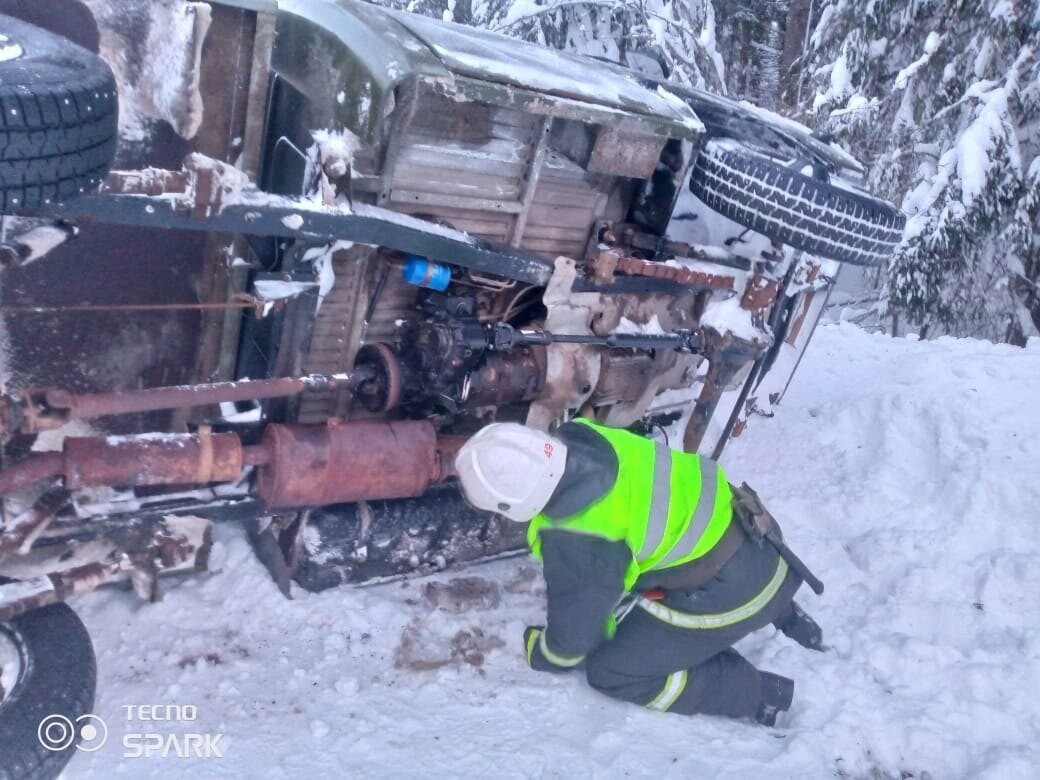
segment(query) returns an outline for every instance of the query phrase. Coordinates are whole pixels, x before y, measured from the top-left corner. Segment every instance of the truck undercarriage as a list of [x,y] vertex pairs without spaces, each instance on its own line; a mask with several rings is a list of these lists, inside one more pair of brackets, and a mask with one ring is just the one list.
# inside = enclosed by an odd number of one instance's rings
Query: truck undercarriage
[[[259,556],[287,595],[292,580],[311,590],[437,569],[521,550],[524,528],[467,506],[454,484],[453,457],[466,438],[489,421],[515,420],[548,430],[576,415],[669,437],[669,445],[717,458],[754,409],[765,412],[779,399],[815,326],[840,262],[875,264],[898,242],[903,218],[891,207],[829,177],[859,167],[849,156],[776,117],[624,69],[348,0],[218,2],[62,0],[50,12],[3,0],[9,40],[67,49],[73,39],[118,95],[117,152],[82,196],[68,182],[5,181],[0,288],[0,500],[0,625],[115,579],[129,579],[140,596],[158,599],[160,573],[205,568],[214,520],[244,522]],[[59,109],[91,98],[28,81],[13,98],[29,120],[68,143],[86,133]],[[58,156],[81,166],[89,151],[68,148]]]

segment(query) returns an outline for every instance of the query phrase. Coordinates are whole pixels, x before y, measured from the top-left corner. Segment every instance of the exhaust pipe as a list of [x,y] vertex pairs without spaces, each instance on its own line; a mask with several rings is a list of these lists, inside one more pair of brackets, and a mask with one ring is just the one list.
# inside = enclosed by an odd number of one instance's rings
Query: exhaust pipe
[[268,425],[260,445],[244,446],[235,433],[214,433],[202,426],[196,434],[144,434],[135,436],[71,437],[65,440],[63,452],[34,455],[0,473],[0,497],[47,478],[62,477],[67,490],[93,486],[129,487],[151,485],[184,485],[234,481],[246,466],[257,467],[257,492],[265,509],[302,508],[383,498],[404,498],[422,495],[431,484],[452,475],[452,461],[461,441],[458,437],[445,437],[440,443],[430,421],[370,421],[342,422],[330,419],[325,425]]

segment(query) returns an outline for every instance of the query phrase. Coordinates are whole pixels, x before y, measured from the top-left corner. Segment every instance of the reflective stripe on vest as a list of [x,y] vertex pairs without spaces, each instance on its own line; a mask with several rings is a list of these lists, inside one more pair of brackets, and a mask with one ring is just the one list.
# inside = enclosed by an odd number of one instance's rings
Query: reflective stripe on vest
[[642,572],[680,565],[702,556],[714,547],[732,521],[732,492],[718,464],[705,457],[677,451],[626,431],[597,425],[586,420],[578,420],[601,434],[614,449],[619,461],[618,479],[608,493],[575,515],[555,521],[541,514],[533,519],[528,531],[528,542],[535,557],[540,557],[540,529],[554,527],[627,543],[634,557],[625,576],[625,587],[630,590]]
[[[698,463],[701,476],[701,492],[694,512],[687,527],[681,536],[664,558],[657,562],[654,568],[664,568],[687,557],[693,552],[716,511],[715,502],[718,481],[714,472],[718,468],[714,462],[706,459],[700,459]],[[706,475],[703,467],[706,461],[710,465]]]
[[672,459],[672,449],[663,444],[655,442],[655,452],[653,468],[653,480],[650,507],[645,538],[637,555],[637,559],[644,560],[650,557],[660,545],[665,535],[668,517],[671,491],[670,486]]
[[637,606],[657,618],[676,627],[686,629],[717,629],[738,623],[755,615],[762,610],[779,591],[788,572],[788,564],[779,557],[777,568],[769,582],[754,598],[737,608],[724,613],[703,615],[699,614],[692,614],[672,609],[659,602],[643,598],[639,599]]

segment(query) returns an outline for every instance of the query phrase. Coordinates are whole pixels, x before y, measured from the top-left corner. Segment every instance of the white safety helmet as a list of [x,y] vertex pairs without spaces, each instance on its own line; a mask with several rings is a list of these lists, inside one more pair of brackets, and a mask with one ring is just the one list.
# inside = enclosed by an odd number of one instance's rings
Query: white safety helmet
[[476,507],[501,514],[516,522],[527,522],[543,509],[563,476],[567,447],[562,441],[544,432],[516,423],[494,423],[483,428],[465,443],[458,453],[455,463],[465,497]]

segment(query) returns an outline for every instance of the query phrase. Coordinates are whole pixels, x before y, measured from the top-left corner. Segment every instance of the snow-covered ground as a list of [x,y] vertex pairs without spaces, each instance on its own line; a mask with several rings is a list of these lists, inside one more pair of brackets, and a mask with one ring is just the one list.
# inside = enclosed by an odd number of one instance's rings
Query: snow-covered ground
[[[76,603],[95,639],[99,668],[98,714],[109,723],[109,743],[95,753],[75,756],[66,776],[425,777],[1000,778],[1036,778],[1040,772],[1040,512],[1040,342],[1025,350],[973,341],[892,339],[843,325],[821,328],[775,418],[756,420],[723,458],[733,477],[750,481],[781,519],[792,545],[828,585],[824,597],[803,593],[799,599],[824,627],[829,651],[812,654],[768,629],[745,640],[740,649],[759,666],[797,679],[796,699],[782,728],[768,729],[741,722],[653,713],[605,698],[586,687],[579,673],[556,677],[527,670],[520,652],[522,628],[542,621],[541,582],[522,556],[428,579],[282,599],[236,528],[220,528],[212,573],[175,585],[161,604],[144,604],[114,589]],[[220,732],[220,759],[122,758],[124,735]],[[198,719],[189,724],[128,721],[125,705],[195,705]],[[452,606],[429,586],[463,576],[481,578],[458,594],[459,612],[434,608],[433,601]]]

